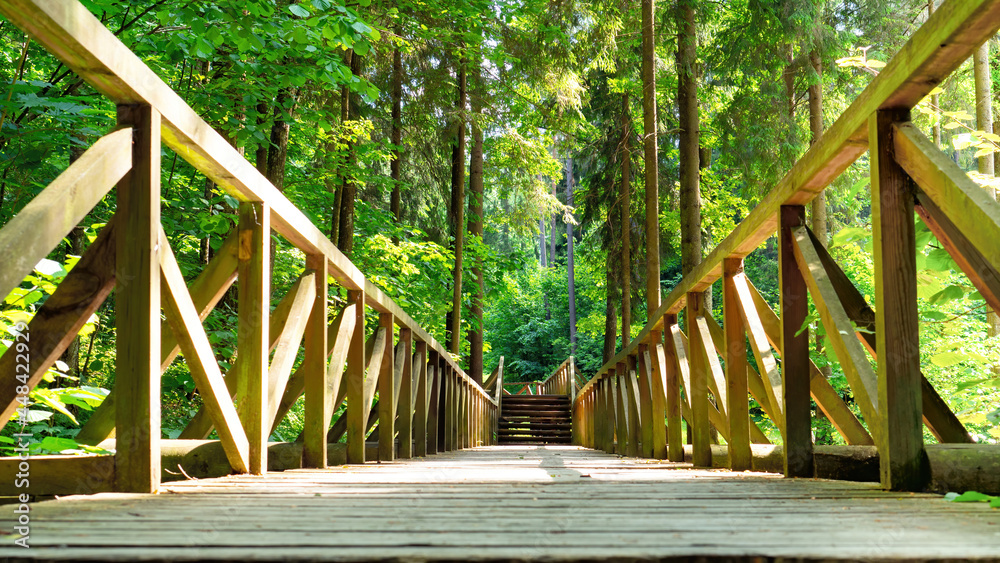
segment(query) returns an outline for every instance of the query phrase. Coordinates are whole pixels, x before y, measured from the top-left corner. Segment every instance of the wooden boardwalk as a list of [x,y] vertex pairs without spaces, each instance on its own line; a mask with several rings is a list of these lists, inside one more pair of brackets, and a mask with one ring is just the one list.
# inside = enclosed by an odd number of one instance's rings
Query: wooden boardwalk
[[[572,446],[495,446],[390,463],[273,473],[263,477],[237,476],[164,485],[161,495],[108,494],[68,497],[31,506],[30,550],[11,546],[12,536],[6,536],[0,558],[73,561],[106,560],[176,561],[181,560],[398,561],[531,560],[603,560],[788,558],[798,560],[857,559],[1000,559],[1000,512],[979,504],[950,504],[937,495],[881,492],[875,485],[817,480],[787,480],[775,475],[692,469],[688,465],[623,458]],[[12,529],[13,506],[1,507],[4,533]]]

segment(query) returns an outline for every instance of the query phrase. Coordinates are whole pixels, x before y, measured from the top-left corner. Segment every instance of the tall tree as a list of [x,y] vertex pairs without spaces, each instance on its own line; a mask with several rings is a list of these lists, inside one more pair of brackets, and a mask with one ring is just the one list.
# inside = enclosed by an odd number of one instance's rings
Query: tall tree
[[631,240],[631,153],[630,149],[631,131],[631,120],[629,96],[627,92],[622,95],[622,106],[620,119],[621,129],[620,144],[618,154],[621,172],[618,206],[620,207],[621,243],[621,345],[623,349],[629,344],[630,338],[631,316],[631,279],[632,275]]
[[[655,62],[655,0],[642,0],[641,6],[642,36],[642,62],[645,188],[646,218],[645,222],[647,259],[646,266],[646,288],[647,308],[651,312],[659,308],[660,302],[660,255],[658,169],[657,124]],[[690,4],[691,0],[679,0],[679,6],[684,5],[680,10],[690,10],[690,17],[692,24],[691,33],[693,34],[693,9]],[[697,153],[697,140],[694,148]],[[697,176],[697,165],[694,172]]]
[[[356,165],[357,155],[354,141],[349,141],[348,146],[348,161],[340,201],[340,218],[338,224],[338,248],[349,258],[353,255],[355,202],[357,195],[357,185],[355,180],[350,177],[351,171]],[[349,92],[347,98],[348,121],[357,121],[360,117],[360,95],[355,92]],[[362,67],[362,56],[355,51],[350,58],[350,66],[353,76],[360,76]]]
[[450,227],[453,237],[454,264],[453,275],[453,295],[451,313],[449,321],[449,346],[451,353],[458,354],[460,350],[461,334],[461,311],[463,296],[463,263],[465,220],[465,172],[467,85],[466,66],[464,58],[458,61],[456,76],[458,84],[455,106],[454,143],[452,149],[451,199],[450,212]]
[[[975,53],[973,58],[976,105],[977,128],[981,131],[988,134],[993,134],[992,81],[989,62],[990,50],[990,42],[986,41]],[[995,174],[993,154],[978,157],[978,170],[980,174],[991,176]],[[995,311],[987,311],[988,337],[1000,336],[1000,318]],[[994,372],[1000,374],[1000,365],[994,365]],[[996,199],[997,193],[993,188],[989,188],[992,192],[992,196]]]
[[[567,263],[568,285],[569,331],[570,341],[570,354],[575,356],[577,341],[576,308],[575,287],[573,221],[569,219],[566,223],[567,239]],[[566,160],[566,205],[572,209],[574,198],[573,158],[569,156]]]
[[688,274],[702,261],[700,172],[699,137],[699,117],[696,62],[697,56],[697,42],[694,0],[678,0],[676,17],[677,25],[677,66],[678,80],[679,144],[681,250],[682,272]]
[[[398,43],[393,50],[392,78],[391,93],[392,100],[390,141],[392,145],[392,157],[390,165],[391,184],[390,211],[398,224],[402,219],[401,194],[402,148],[402,90],[403,74],[402,53]],[[397,36],[401,34],[401,26],[397,24],[394,30]]]
[[[473,142],[470,157],[469,184],[469,215],[468,226],[470,237],[478,244],[482,243],[484,231],[483,203],[484,193],[484,137],[481,120],[484,90],[481,54],[475,53],[472,74],[473,87],[470,106],[472,114],[471,127]],[[472,317],[468,334],[470,347],[469,374],[477,382],[482,383],[484,370],[483,361],[484,344],[483,321],[483,303],[485,296],[485,282],[482,256],[477,252],[472,270],[475,281],[470,313]]]

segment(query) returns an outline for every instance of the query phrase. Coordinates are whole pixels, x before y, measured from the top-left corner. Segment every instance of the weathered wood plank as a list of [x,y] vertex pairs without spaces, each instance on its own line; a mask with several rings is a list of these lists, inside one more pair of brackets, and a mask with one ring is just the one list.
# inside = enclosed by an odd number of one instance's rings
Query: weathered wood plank
[[[690,382],[686,387],[689,397],[691,416],[688,421],[692,430],[693,460],[694,466],[711,467],[711,449],[708,389],[709,370],[708,357],[705,353],[707,347],[698,324],[697,318],[704,315],[704,295],[697,292],[687,295],[686,325],[688,330],[689,354],[687,358],[690,372]],[[679,348],[678,357],[682,356]]]
[[[384,346],[378,368],[375,372],[369,371],[368,378],[377,378],[377,383],[373,388],[377,388],[379,396],[379,461],[393,461],[395,453],[394,449],[395,431],[395,405],[397,401],[395,379],[395,372],[396,360],[394,342],[394,317],[390,314],[382,313],[379,317],[379,331],[385,333]],[[369,398],[366,404],[371,403]]]
[[104,196],[122,179],[132,166],[132,148],[133,132],[126,124],[123,128],[103,136],[97,141],[40,193],[19,211],[0,231],[0,264],[5,265],[0,271],[0,297],[6,297],[79,223]]
[[876,378],[863,347],[856,337],[854,328],[836,293],[813,245],[804,227],[794,227],[791,232],[792,253],[802,276],[813,297],[813,301],[826,330],[826,336],[840,361],[841,366],[854,394],[855,400],[876,436],[880,405],[877,401],[878,392]]
[[652,357],[647,346],[643,345],[637,348],[636,366],[637,378],[636,390],[638,397],[637,416],[640,429],[639,441],[641,446],[641,456],[647,458],[654,458],[653,429],[653,404],[652,396],[653,378],[656,377]]
[[413,363],[414,365],[412,331],[402,327],[399,337],[403,367],[399,388],[397,388],[398,416],[399,458],[407,459],[413,456],[413,448],[412,444],[415,390]]
[[270,209],[267,204],[255,202],[242,202],[239,209],[239,277],[238,328],[237,353],[241,359],[237,375],[240,417],[250,445],[249,472],[253,474],[264,474],[267,469],[267,445],[271,423],[267,392],[268,366],[270,290]]
[[[765,384],[756,369],[747,362],[746,367],[748,386],[749,391],[758,402],[767,415],[771,417],[772,408],[765,388]],[[705,318],[714,341],[717,347],[716,350],[720,355],[726,353],[726,349],[720,347],[720,343],[725,343],[725,336],[724,329],[710,316],[706,316]]]
[[[0,496],[17,497],[22,494],[37,495],[88,495],[115,490],[115,463],[113,455],[91,456],[67,455],[51,455],[43,456],[31,455],[26,478],[22,464],[23,460],[16,457],[0,458]],[[29,504],[29,511],[33,506]]]
[[427,390],[425,407],[426,411],[426,455],[436,454],[439,450],[438,436],[439,431],[441,378],[439,370],[440,361],[437,351],[428,350],[428,357],[426,390]]
[[739,471],[751,469],[752,459],[750,444],[749,393],[747,353],[746,349],[747,337],[737,285],[734,277],[743,273],[743,260],[739,258],[730,258],[724,262],[723,305],[724,314],[726,375],[729,423],[729,453],[730,469]]
[[[627,415],[630,422],[627,450],[629,456],[637,457],[641,455],[640,443],[642,432],[642,420],[640,412],[638,381],[636,373],[637,365],[637,358],[629,357],[625,365],[626,369],[622,375],[621,383],[624,390],[624,394],[627,410]],[[640,354],[646,351],[641,350]]]
[[116,276],[131,283],[121,285],[116,293],[116,386],[119,399],[115,412],[118,445],[115,458],[115,490],[134,492],[155,492],[160,484],[160,371],[158,361],[160,357],[160,113],[149,106],[120,106],[117,111],[118,123],[132,127],[132,168],[117,185],[118,209],[122,214],[116,233]]
[[165,290],[164,308],[166,316],[189,367],[191,375],[204,402],[204,406],[216,429],[231,466],[240,473],[247,473],[250,467],[249,442],[236,409],[232,401],[209,341],[189,294],[181,272],[165,234],[160,230],[160,259],[161,281]]
[[[284,395],[299,347],[302,342],[316,297],[316,270],[308,270],[300,279],[284,326],[277,338],[268,334],[274,351],[268,372],[267,383],[268,408],[266,421],[269,426],[268,433],[281,421],[275,419],[281,400]],[[316,352],[325,366],[325,345]],[[325,315],[320,332],[325,336]],[[322,267],[326,265],[316,263]]]
[[664,345],[662,336],[657,338],[651,350],[656,353],[656,363],[659,367],[665,396],[666,438],[667,451],[666,459],[675,462],[683,461],[683,434],[681,424],[681,383],[679,375],[680,364],[674,344],[673,328],[676,324],[676,316],[671,315],[665,320],[667,332],[666,336],[668,343]]
[[[309,254],[306,259],[306,268],[315,272],[312,303],[304,334],[304,359],[300,368],[303,372],[303,390],[305,394],[303,424],[303,467],[326,468],[328,455],[327,436],[330,421],[333,415],[332,400],[340,389],[330,384],[333,377],[328,368],[327,359],[329,350],[327,321],[328,309],[328,282],[327,261],[323,255]],[[273,400],[274,416],[271,429],[279,422],[276,418],[284,397],[288,394],[290,385],[285,385],[285,391]],[[342,361],[346,360],[346,354],[341,353]],[[345,319],[342,313],[338,320]]]
[[782,433],[784,432],[784,401],[781,375],[771,349],[768,343],[767,332],[761,318],[761,314],[753,301],[749,282],[744,273],[734,276],[733,282],[737,294],[739,309],[742,314],[742,319],[745,324],[751,348],[758,367],[760,376],[764,384],[763,388],[770,407],[768,414]]
[[[810,392],[820,408],[849,444],[856,445],[875,445],[872,437],[843,400],[832,387],[818,367],[810,359]],[[780,354],[782,345],[780,320],[749,280],[746,280],[754,304],[768,341]]]
[[[810,230],[809,235],[824,267],[844,308],[851,320],[859,329],[856,334],[873,358],[877,360],[877,351],[875,314],[864,297],[823,246],[819,244],[814,234]],[[926,378],[922,376],[922,413],[925,426],[943,443],[973,443],[972,438],[961,422]],[[836,417],[828,416],[834,424],[838,424]],[[854,441],[848,438],[848,443],[869,443]],[[817,402],[826,412],[826,406]],[[821,382],[829,386],[824,377]],[[814,396],[817,391],[814,385]]]
[[[919,322],[917,306],[917,291],[913,185],[911,179],[897,161],[900,143],[894,140],[904,136],[902,128],[893,128],[894,123],[910,121],[909,110],[880,110],[870,117],[871,178],[877,347],[879,351],[878,378],[879,431],[875,433],[879,447],[881,480],[884,487],[895,490],[922,490],[929,480],[929,468],[923,443],[921,407],[921,388]],[[979,221],[975,211],[985,209],[980,206],[965,209],[964,222],[972,238],[976,231],[994,229],[992,244],[999,251],[987,256],[995,263],[1000,263],[1000,246],[996,246],[1000,232],[1000,206],[981,189],[971,197],[982,196],[994,212],[991,223]],[[946,200],[960,202],[968,195],[959,188],[951,190]]]
[[[811,477],[814,471],[811,423],[809,348],[809,330],[803,326],[808,315],[808,303],[807,282],[804,275],[809,269],[800,269],[796,260],[797,248],[793,230],[803,226],[805,221],[805,211],[802,205],[787,205],[780,208],[779,257],[779,278],[781,301],[780,331],[781,331],[783,411],[785,418],[784,446],[785,462],[785,476],[790,477]],[[819,309],[821,300],[817,297],[816,303]]]
[[365,377],[366,367],[365,340],[365,305],[363,292],[349,289],[347,303],[352,306],[355,320],[353,335],[348,349],[346,378],[347,382],[347,436],[348,452],[347,459],[349,464],[361,464],[365,462],[365,427],[370,401],[366,406]]

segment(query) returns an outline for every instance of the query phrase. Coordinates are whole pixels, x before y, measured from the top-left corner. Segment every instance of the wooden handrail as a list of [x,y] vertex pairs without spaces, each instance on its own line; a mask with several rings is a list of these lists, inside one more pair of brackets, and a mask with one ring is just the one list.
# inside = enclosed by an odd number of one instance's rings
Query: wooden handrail
[[[379,460],[394,458],[395,420],[399,414],[400,455],[411,456],[411,432],[418,432],[417,455],[496,442],[499,398],[474,381],[440,343],[359,271],[318,228],[77,0],[4,0],[0,12],[94,88],[118,105],[119,128],[102,138],[0,231],[0,261],[7,266],[0,274],[0,292],[7,294],[115,184],[121,216],[111,221],[50,301],[62,311],[40,310],[28,328],[49,333],[34,350],[29,387],[33,386],[115,285],[115,272],[136,272],[137,283],[118,284],[118,377],[115,388],[81,432],[81,438],[96,442],[117,430],[116,490],[151,492],[159,485],[159,376],[181,348],[232,466],[240,472],[265,473],[268,437],[274,424],[305,393],[304,465],[325,467],[330,416],[347,396],[348,462],[364,462],[368,414],[380,420]],[[186,287],[160,223],[160,144],[165,144],[240,202],[238,232],[231,253],[220,253],[190,287]],[[306,255],[305,272],[290,294],[288,318],[278,323],[278,334],[269,334],[270,266],[267,245],[272,227]],[[240,347],[232,381],[223,377],[201,323],[238,274],[240,280],[239,317]],[[348,290],[347,304],[332,326],[328,324],[328,276]],[[9,416],[16,386],[10,354],[3,354],[0,397]],[[379,325],[366,351],[364,323],[366,305],[379,313]],[[290,373],[300,344],[305,348],[305,358],[296,374]],[[82,288],[80,281],[92,272],[100,286]],[[242,391],[238,410],[231,401],[237,379]],[[46,224],[44,234],[23,227],[28,223]],[[169,331],[160,327],[161,301],[165,312]],[[370,412],[376,390],[380,398],[376,412]],[[274,360],[269,362],[269,349],[276,346]],[[46,494],[43,482],[34,492]],[[441,425],[446,439],[437,441]],[[203,421],[194,432],[205,432]]]
[[[849,444],[878,444],[882,483],[887,489],[918,490],[925,486],[923,424],[942,442],[972,442],[967,430],[920,372],[913,212],[920,215],[992,307],[1000,301],[1000,207],[910,122],[910,110],[1000,29],[1000,0],[949,0],[943,3],[860,95],[740,224],[667,295],[638,336],[601,368],[581,389],[574,403],[574,442],[616,453],[683,461],[681,417],[693,434],[693,462],[700,466],[712,465],[709,432],[713,425],[727,441],[730,467],[742,470],[752,467],[751,443],[768,440],[749,416],[747,395],[752,392],[783,435],[786,476],[812,477],[811,397]],[[873,309],[805,225],[805,206],[866,151],[870,152],[873,238],[875,249],[875,305]],[[807,298],[811,297],[868,427],[862,425],[810,359],[808,331],[800,330],[807,319]],[[780,318],[750,284],[743,270],[743,258],[778,231],[781,297]],[[725,321],[720,328],[705,306],[703,293],[722,277]],[[678,314],[686,308],[687,335],[678,326]],[[758,368],[747,363],[747,340]],[[780,373],[772,349],[781,355]],[[877,360],[877,374],[869,362]]]
[[[685,307],[687,294],[704,291],[722,276],[723,259],[734,256],[744,257],[777,232],[777,212],[782,205],[802,205],[810,202],[868,149],[868,119],[877,109],[892,107],[913,107],[970,57],[975,49],[1000,29],[1000,0],[953,0],[942,5],[871,82],[863,92],[751,212],[709,255],[664,298],[661,306],[649,316],[651,320],[628,346],[597,371],[601,374],[635,353],[641,344],[649,345],[651,333],[664,330],[664,316],[679,313]],[[581,393],[596,384],[596,378],[589,381]]]
[[0,14],[24,31],[99,92],[118,104],[148,104],[162,115],[162,141],[189,163],[238,200],[264,202],[269,206],[274,230],[307,254],[322,254],[329,262],[330,273],[344,288],[364,291],[366,304],[379,312],[393,315],[397,326],[412,330],[416,338],[425,342],[442,356],[463,381],[470,382],[479,394],[490,401],[489,395],[465,373],[444,347],[376,286],[290,201],[126,46],[97,20],[83,5],[75,0],[8,0],[0,3]]

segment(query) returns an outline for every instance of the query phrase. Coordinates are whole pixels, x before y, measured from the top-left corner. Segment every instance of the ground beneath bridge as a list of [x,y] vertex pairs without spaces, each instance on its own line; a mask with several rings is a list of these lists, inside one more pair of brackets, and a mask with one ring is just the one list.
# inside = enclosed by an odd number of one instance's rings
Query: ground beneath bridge
[[[257,477],[238,476],[169,484],[160,495],[104,494],[66,498],[32,505],[30,549],[10,546],[14,536],[0,535],[0,558],[73,561],[112,560],[174,561],[183,560],[387,561],[572,560],[657,560],[782,558],[808,560],[1000,558],[1000,512],[982,504],[950,504],[937,495],[882,493],[874,485],[816,480],[785,480],[776,475],[694,470],[687,465],[622,458],[571,446],[497,446],[454,452],[420,459],[317,470],[297,470]],[[8,535],[13,526],[13,506],[0,507],[1,530]]]

